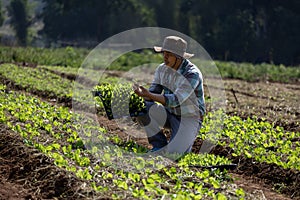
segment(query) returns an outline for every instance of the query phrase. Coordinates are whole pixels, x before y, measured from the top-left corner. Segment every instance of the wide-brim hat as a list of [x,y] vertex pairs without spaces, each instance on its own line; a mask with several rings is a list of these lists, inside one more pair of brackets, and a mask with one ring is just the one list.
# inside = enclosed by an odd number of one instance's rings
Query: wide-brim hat
[[195,55],[194,54],[188,53],[186,52],[187,46],[187,42],[183,39],[177,36],[169,36],[164,39],[164,41],[162,47],[156,46],[154,46],[154,50],[157,52],[161,52],[166,51],[173,53],[181,57],[186,58],[190,58]]

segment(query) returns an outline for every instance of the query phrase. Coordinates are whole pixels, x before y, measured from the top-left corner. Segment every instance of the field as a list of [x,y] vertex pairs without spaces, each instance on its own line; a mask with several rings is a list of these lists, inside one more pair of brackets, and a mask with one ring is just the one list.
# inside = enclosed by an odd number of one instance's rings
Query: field
[[[97,99],[88,98],[79,104],[87,110],[97,108],[97,113],[75,112],[72,107],[78,96],[89,96],[92,92],[85,89],[97,84],[96,69],[90,69],[81,77],[77,77],[78,61],[71,58],[80,54],[68,47],[66,56],[51,63],[51,59],[30,60],[26,55],[22,59],[17,49],[14,53],[19,60],[4,60],[0,67],[0,119],[1,123],[0,142],[0,199],[177,199],[300,199],[300,123],[300,73],[298,67],[288,68],[283,66],[240,64],[219,62],[226,94],[226,110],[212,110],[208,88],[213,87],[213,77],[204,78],[208,113],[205,117],[203,126],[193,147],[193,152],[174,163],[160,156],[143,157],[149,146],[146,139],[126,134],[137,129],[131,124],[122,127],[117,120],[109,120],[105,114],[103,106]],[[127,73],[117,68],[112,68],[106,72],[105,80],[111,83],[117,82]],[[202,142],[208,138],[215,144],[209,153],[200,154]],[[209,166],[234,164],[238,164],[236,169],[223,169],[209,168]],[[75,78],[80,78],[82,85],[75,85],[81,90],[79,95],[74,90]],[[112,64],[120,67],[125,64],[120,62]],[[69,63],[62,63],[65,59]]]

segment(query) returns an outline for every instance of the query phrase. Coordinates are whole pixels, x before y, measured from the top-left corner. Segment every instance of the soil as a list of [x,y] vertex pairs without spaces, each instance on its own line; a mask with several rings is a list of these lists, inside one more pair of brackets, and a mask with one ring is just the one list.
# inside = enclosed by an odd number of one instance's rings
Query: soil
[[10,132],[3,124],[0,124],[0,200],[13,199],[89,199],[85,197],[91,196],[95,192],[89,190],[86,182],[77,178],[74,174],[54,165],[52,160],[32,147],[25,146],[21,138],[18,134]]
[[[9,131],[4,125],[0,125],[1,130],[0,137],[0,200],[12,199],[10,200],[19,199],[90,199],[91,197],[99,199],[109,199],[109,197],[97,194],[87,188],[87,183],[79,179],[73,174],[55,166],[51,160],[37,150],[24,145],[21,137]],[[284,200],[291,199],[284,195],[273,191],[272,188],[261,179],[251,175],[240,174],[235,171],[231,171],[230,175],[232,176],[236,185],[244,189],[247,194],[246,199],[264,199]],[[123,136],[126,140],[126,136],[120,129],[117,125],[110,121],[111,132]],[[142,145],[147,145],[147,140],[141,140],[138,142]],[[102,118],[103,122],[101,123],[109,122],[104,118]]]
[[287,200],[292,199],[288,197],[273,191],[272,188],[261,180],[254,177],[242,175],[235,173],[230,173],[230,174],[234,180],[234,183],[238,185],[238,187],[243,188],[249,195],[247,196],[251,199],[260,200],[266,200],[270,199],[275,200]]
[[280,126],[284,127],[284,129],[289,131],[300,132],[300,84],[289,84],[265,82],[248,82],[240,80],[233,80],[229,79],[224,81],[225,89],[226,91],[227,107],[227,113],[236,115],[240,116],[244,118],[255,116],[262,119],[263,118],[276,126]]
[[[271,166],[265,163],[257,164],[252,160],[240,158],[236,158],[230,157],[233,163],[238,163],[238,168],[235,170],[231,170],[230,174],[234,180],[234,183],[239,187],[243,188],[248,194],[246,199],[259,199],[264,200],[268,199],[281,200],[296,199],[300,199],[300,186],[298,183],[300,179],[300,172],[292,170],[285,170],[275,165]],[[111,134],[115,134],[122,138],[125,142],[131,139],[135,141],[140,145],[149,148],[151,148],[146,138],[138,138],[127,134],[127,132],[133,131],[137,130],[134,128],[130,129],[127,125],[125,130],[119,123],[115,122],[115,120],[109,120],[103,116],[99,116],[98,120],[99,124],[107,129]],[[212,154],[228,157],[228,150],[220,146],[215,146],[211,151]],[[202,140],[196,140],[192,150],[194,153],[198,153],[202,144]]]
[[[73,174],[55,166],[52,160],[38,151],[34,149],[24,145],[21,137],[9,131],[4,125],[0,124],[0,199],[85,199],[96,194],[86,188],[87,183],[79,179]],[[300,131],[299,121],[300,121],[300,84],[289,84],[262,82],[250,82],[229,79],[224,81],[227,103],[226,110],[229,115],[237,115],[245,118],[255,116],[259,118],[263,118],[275,125],[283,126],[287,131]],[[238,170],[230,171],[235,183],[249,193],[249,199],[261,199],[300,199],[300,175],[299,171],[285,170],[275,166],[271,166],[263,163],[259,165],[253,161],[240,158],[232,158],[234,163],[239,163]],[[114,120],[109,120],[103,115],[98,118],[100,126],[104,127],[112,134],[117,134],[125,141],[132,139],[136,141],[140,145],[150,148],[147,139],[126,134],[137,129],[129,126],[122,126]],[[12,84],[14,83],[1,77],[1,83],[5,83],[9,89],[19,90],[23,91],[25,89]],[[228,149],[221,149],[221,147],[215,147],[211,152],[216,154],[227,156]],[[55,102],[67,106],[71,106],[71,99],[62,99],[61,101]],[[48,95],[33,91],[32,94],[36,95],[45,100],[49,99]],[[201,146],[202,141],[196,140],[193,150],[193,152],[200,152],[197,147]],[[62,77],[71,78],[64,74]]]

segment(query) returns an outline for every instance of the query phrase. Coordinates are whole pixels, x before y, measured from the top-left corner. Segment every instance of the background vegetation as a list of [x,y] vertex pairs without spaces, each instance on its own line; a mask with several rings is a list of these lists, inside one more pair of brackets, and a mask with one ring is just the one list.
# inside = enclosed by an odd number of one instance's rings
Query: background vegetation
[[[199,1],[193,0],[121,0],[105,0],[99,1],[93,0],[85,1],[45,0],[41,1],[33,0],[2,0],[4,11],[0,16],[0,20],[11,25],[15,31],[20,45],[42,45],[46,47],[68,46],[92,47],[109,37],[121,31],[144,26],[156,26],[173,29],[184,33],[194,38],[209,52],[213,59],[256,63],[267,62],[276,64],[299,65],[300,61],[299,37],[300,33],[300,2],[296,0],[282,1],[274,0],[264,1],[212,0],[203,0]],[[31,28],[38,23],[44,24],[34,33]]]
[[[48,68],[55,69],[55,66],[59,66],[68,73],[70,73],[70,68],[75,68],[72,72],[72,76],[76,77],[77,73],[77,68],[79,68],[88,54],[89,53],[88,49],[82,48],[65,47],[57,48],[41,48],[29,47],[25,48],[15,47],[0,47],[0,60],[5,63],[17,63],[23,65],[48,65]],[[270,81],[286,83],[296,83],[300,82],[300,68],[282,65],[277,65],[265,63],[253,64],[244,62],[240,63],[234,62],[214,61],[222,77],[225,78],[239,79],[253,82],[262,81]],[[123,55],[117,59],[109,66],[102,66],[110,70],[114,70],[127,71],[136,66],[148,63],[160,63],[163,59],[160,54],[153,53],[152,51],[146,50],[138,53],[132,52]],[[203,68],[199,65],[204,75],[209,76],[211,73],[208,68]],[[101,66],[94,66],[94,69],[99,69]],[[197,64],[197,60],[193,61]]]

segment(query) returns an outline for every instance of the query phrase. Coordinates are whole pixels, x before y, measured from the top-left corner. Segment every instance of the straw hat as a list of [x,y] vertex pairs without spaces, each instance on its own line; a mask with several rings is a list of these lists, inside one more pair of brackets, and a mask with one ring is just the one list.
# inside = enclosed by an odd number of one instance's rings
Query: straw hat
[[168,51],[173,53],[181,57],[186,58],[190,58],[195,55],[194,54],[188,53],[186,52],[187,46],[187,42],[183,39],[179,37],[175,36],[169,36],[164,39],[163,45],[162,47],[156,46],[154,46],[154,50],[157,52],[159,52]]

